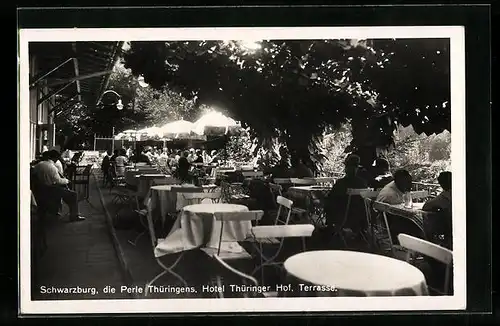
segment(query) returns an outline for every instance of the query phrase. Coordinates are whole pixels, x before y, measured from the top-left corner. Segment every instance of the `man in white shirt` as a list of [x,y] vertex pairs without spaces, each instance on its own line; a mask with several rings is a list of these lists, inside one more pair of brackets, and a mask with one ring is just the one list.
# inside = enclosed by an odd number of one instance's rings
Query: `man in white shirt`
[[403,169],[397,170],[394,174],[394,180],[390,182],[380,190],[376,200],[388,204],[395,205],[404,203],[403,194],[411,190],[412,182],[412,177],[408,171]]
[[70,214],[70,221],[80,221],[85,219],[84,217],[79,215],[78,206],[78,200],[76,192],[67,188],[67,185],[71,182],[59,173],[55,163],[59,157],[59,153],[56,151],[49,151],[46,155],[46,159],[40,162],[35,166],[33,171],[38,185],[40,193],[49,197],[59,197],[69,206]]

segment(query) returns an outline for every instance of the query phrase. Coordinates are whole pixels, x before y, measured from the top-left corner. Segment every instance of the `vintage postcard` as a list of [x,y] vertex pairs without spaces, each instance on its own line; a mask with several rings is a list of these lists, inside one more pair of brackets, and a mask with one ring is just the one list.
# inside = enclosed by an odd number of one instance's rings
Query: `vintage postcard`
[[359,27],[63,29],[20,29],[19,39],[20,194],[20,314],[149,313],[203,313],[411,311],[466,310],[465,61],[464,28],[460,26],[375,26]]

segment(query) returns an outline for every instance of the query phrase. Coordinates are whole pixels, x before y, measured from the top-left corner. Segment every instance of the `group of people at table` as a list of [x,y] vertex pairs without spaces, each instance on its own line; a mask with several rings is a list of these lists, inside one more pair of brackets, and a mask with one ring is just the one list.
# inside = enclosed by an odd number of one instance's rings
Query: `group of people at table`
[[[398,170],[393,173],[390,172],[388,160],[382,159],[377,159],[370,173],[361,167],[359,156],[352,154],[345,159],[345,176],[335,181],[321,204],[326,212],[327,228],[330,228],[342,221],[346,207],[347,190],[371,188],[379,191],[375,201],[395,205],[403,204],[412,187],[412,177],[407,170]],[[85,219],[78,213],[78,200],[76,192],[68,187],[71,181],[68,175],[68,168],[62,165],[65,161],[57,150],[50,150],[43,153],[41,160],[32,166],[32,183],[37,194],[45,192],[49,189],[51,195],[63,200],[70,208],[70,221],[76,221]],[[442,191],[439,195],[426,201],[420,210],[438,213],[448,237],[451,239],[451,172],[444,171],[437,178]],[[177,179],[182,183],[191,183],[191,171],[195,163],[203,163],[208,158],[200,151],[192,150],[190,151],[164,152],[163,157],[166,161],[166,165]],[[133,163],[142,163],[148,165],[153,165],[151,151],[137,151],[128,158],[124,149],[120,149],[112,153],[108,152],[104,158],[101,165],[104,175],[110,177],[108,172],[112,170],[119,176],[125,176],[126,167]],[[289,164],[278,164],[272,172],[271,178],[285,177],[310,178],[314,177],[312,170],[299,160]],[[354,231],[368,228],[366,222],[365,207],[362,202],[352,202],[352,213],[344,226]],[[217,163],[217,153],[211,153],[211,158],[207,163]],[[46,196],[39,196],[38,200],[45,200]],[[76,161],[66,165],[68,166],[77,165]],[[405,226],[403,224],[400,229],[404,231]]]
[[[359,156],[352,154],[345,159],[345,173],[343,177],[335,181],[320,204],[323,205],[326,216],[327,228],[332,228],[342,222],[346,208],[347,189],[365,189],[370,188],[378,192],[375,201],[392,205],[403,205],[412,189],[412,177],[408,171],[400,169],[391,173],[389,164],[386,159],[380,158],[375,161],[373,167],[368,171],[361,166]],[[423,204],[418,206],[420,210],[439,213],[439,222],[432,225],[441,224],[440,231],[446,233],[447,239],[451,239],[451,172],[445,171],[440,173],[437,179],[442,189],[441,193],[433,198],[427,198]],[[171,169],[181,182],[190,182],[189,175],[195,163],[202,163],[202,159],[196,160],[202,155],[200,150],[170,153],[172,161],[166,165]],[[269,182],[273,182],[273,178],[314,178],[314,174],[309,167],[300,160],[292,162],[283,160],[270,171],[265,171],[270,173]],[[368,228],[363,198],[358,198],[360,201],[352,200],[348,221],[343,226],[354,231],[354,234],[362,234],[357,231]],[[125,173],[125,167],[132,162],[137,163],[141,162],[149,165],[153,163],[148,157],[147,152],[137,154],[127,159],[123,152],[118,151],[113,155],[108,154],[103,161],[102,167],[107,170],[109,162],[115,162],[116,166],[123,169],[116,169],[117,174]],[[397,239],[397,233],[409,231],[404,219],[399,219],[390,230],[394,232],[393,239]],[[257,182],[267,182],[261,179]],[[260,209],[257,204],[256,209]],[[398,226],[398,222],[403,224]]]

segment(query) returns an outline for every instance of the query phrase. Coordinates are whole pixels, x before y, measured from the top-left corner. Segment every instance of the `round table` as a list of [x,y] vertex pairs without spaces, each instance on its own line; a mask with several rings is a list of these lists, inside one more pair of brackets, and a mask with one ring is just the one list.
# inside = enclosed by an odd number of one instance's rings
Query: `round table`
[[[214,213],[219,212],[241,212],[248,211],[247,206],[232,204],[195,204],[186,206],[182,210],[169,233],[165,239],[159,243],[155,249],[155,255],[159,256],[200,247],[204,247],[216,249],[219,247],[219,242],[222,238],[221,247],[222,250],[238,253],[244,250],[237,242],[245,240],[252,226],[250,221],[234,221],[224,222],[221,235],[221,222],[215,220]],[[179,236],[183,241],[178,241]]]
[[[304,252],[288,258],[284,263],[284,267],[289,275],[305,284],[299,285],[299,291],[309,292],[304,295],[329,296],[405,296],[428,295],[427,284],[423,273],[417,268],[404,261],[380,255],[353,251],[321,250]],[[327,287],[331,288],[330,292]]]

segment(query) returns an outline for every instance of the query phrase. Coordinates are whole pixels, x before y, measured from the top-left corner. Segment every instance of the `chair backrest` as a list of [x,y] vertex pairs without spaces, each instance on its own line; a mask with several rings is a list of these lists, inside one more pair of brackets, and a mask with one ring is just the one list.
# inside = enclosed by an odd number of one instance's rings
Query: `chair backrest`
[[440,246],[428,241],[406,234],[402,233],[398,235],[398,239],[402,247],[407,249],[424,255],[432,258],[445,264],[451,264],[453,260],[453,252],[446,248]]
[[419,253],[426,256],[430,257],[446,265],[447,266],[445,274],[444,291],[442,292],[448,292],[449,278],[450,270],[452,265],[453,259],[453,252],[445,248],[430,242],[407,234],[402,233],[398,235],[398,239],[401,246],[409,251],[407,257],[407,261],[409,261],[411,257],[412,253]]
[[250,231],[254,238],[258,239],[267,238],[308,237],[312,236],[315,228],[313,224],[296,224],[294,225],[268,225],[253,227]]
[[[362,188],[358,189],[352,188],[348,188],[346,192],[347,196],[346,209],[345,207],[344,214],[344,218],[342,222],[342,227],[346,224],[349,216],[349,212],[351,207],[352,197],[353,196],[361,196],[362,193],[365,193],[372,190],[371,188]],[[365,209],[366,209],[366,205],[365,204]],[[365,215],[366,213],[366,211],[365,210]]]
[[368,224],[368,226],[372,225],[374,222],[372,219],[373,202],[377,197],[380,191],[381,190],[368,190],[364,191],[361,191],[359,195],[364,199],[365,210]]
[[214,214],[216,220],[225,222],[228,221],[256,221],[260,220],[263,216],[264,215],[264,211],[260,210],[253,210],[255,211],[239,212],[218,212]]
[[269,188],[272,194],[276,196],[278,195],[281,196],[282,194],[282,186],[278,184],[273,183],[269,183]]
[[217,202],[221,199],[221,192],[217,191],[213,191],[215,192],[201,192],[183,193],[182,195],[187,205],[197,204],[202,202],[204,200],[210,200],[212,203]]
[[[278,205],[278,209],[275,221],[275,226],[279,223],[281,223],[287,225],[290,219],[292,210],[293,202],[293,201],[286,198],[282,196],[277,196],[277,197],[276,201]],[[281,219],[282,210],[286,212],[286,218],[284,222]]]
[[305,179],[297,178],[290,178],[290,182],[294,185],[298,185],[307,186],[314,185],[316,184],[316,180],[314,179],[308,178],[310,179],[303,178]]

